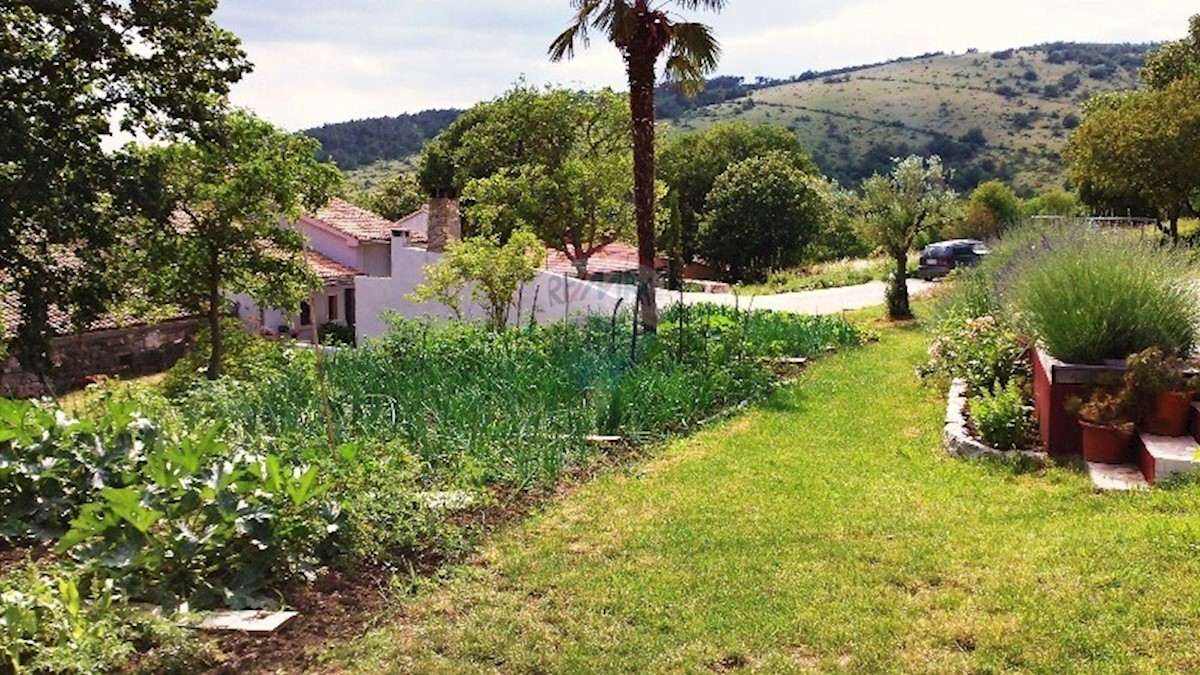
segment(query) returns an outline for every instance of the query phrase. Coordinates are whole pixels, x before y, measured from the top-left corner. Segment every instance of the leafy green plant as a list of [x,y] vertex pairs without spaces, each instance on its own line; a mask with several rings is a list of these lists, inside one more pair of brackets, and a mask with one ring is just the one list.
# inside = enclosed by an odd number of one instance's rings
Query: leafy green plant
[[322,344],[334,346],[355,346],[356,340],[355,330],[354,326],[332,322],[327,322],[320,326]]
[[69,553],[99,577],[115,579],[130,595],[173,607],[185,602],[191,607],[232,606],[236,608],[271,604],[258,593],[269,582],[298,572],[311,576],[319,563],[315,549],[336,527],[336,508],[321,508],[318,501],[330,486],[320,479],[316,467],[287,466],[275,455],[260,457],[233,451],[218,438],[220,427],[210,427],[149,447],[136,479],[121,487],[111,486],[99,490],[96,499],[84,505],[57,546],[58,552]]
[[52,541],[63,534],[82,507],[106,487],[123,487],[133,480],[144,460],[146,446],[155,442],[158,430],[155,424],[140,414],[133,401],[114,401],[105,415],[90,419],[77,419],[48,402],[0,399],[0,509],[4,513],[0,534],[7,541],[41,540]]
[[1124,378],[1125,383],[1138,398],[1150,399],[1160,394],[1175,391],[1184,391],[1188,389],[1189,382],[1184,373],[1187,364],[1179,356],[1166,354],[1159,347],[1151,347],[1128,356]]
[[1022,386],[1030,381],[1032,375],[1030,361],[1027,355],[1028,344],[1005,322],[990,316],[976,318],[946,320],[938,329],[937,334],[929,348],[929,360],[918,369],[918,375],[925,379],[933,379],[943,383],[956,378],[965,380],[970,395],[995,394],[1012,383]]
[[328,487],[315,468],[282,461],[277,455],[258,456],[232,449],[220,438],[221,426],[198,425],[185,432],[163,427],[140,413],[136,400],[113,398],[88,417],[77,419],[49,403],[0,400],[0,505],[6,516],[1,534],[9,541],[35,540],[58,541],[57,550],[68,553],[98,579],[111,579],[130,595],[172,605],[187,601],[194,606],[262,603],[255,594],[267,583],[292,574],[310,572],[318,562],[316,550],[336,527],[336,510],[318,501]]
[[1199,313],[1186,259],[1173,250],[1147,246],[1124,237],[1097,233],[1081,233],[1064,240],[1046,240],[1035,265],[1027,265],[1013,285],[1013,303],[1020,316],[1021,324],[1052,356],[1067,362],[1099,363],[1105,359],[1123,359],[1129,354],[1156,346],[1169,353],[1186,353],[1196,342]]
[[1027,398],[1018,383],[1014,380],[1004,386],[996,387],[994,392],[984,391],[969,401],[969,413],[982,441],[990,446],[1000,450],[1013,450],[1028,447],[1034,427],[1031,408],[1027,403]]
[[[256,380],[276,371],[297,354],[289,343],[264,338],[243,330],[237,319],[227,318],[223,320],[221,355],[222,361],[220,371],[224,377],[248,381]],[[207,379],[205,374],[211,349],[208,328],[203,327],[198,330],[193,348],[169,370],[161,384],[162,391],[168,398],[177,398]]]
[[56,567],[44,569],[28,564],[0,577],[0,598],[3,602],[3,613],[0,617],[0,646],[9,672],[95,673],[120,671],[136,653],[139,667],[143,672],[184,672],[202,669],[216,661],[217,652],[211,643],[185,632],[165,619],[155,617],[125,605],[111,583],[88,586],[78,573]]

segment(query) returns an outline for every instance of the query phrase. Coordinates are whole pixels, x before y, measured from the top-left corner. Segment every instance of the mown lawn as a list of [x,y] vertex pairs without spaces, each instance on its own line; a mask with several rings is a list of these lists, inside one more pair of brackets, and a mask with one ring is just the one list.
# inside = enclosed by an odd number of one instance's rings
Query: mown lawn
[[485,545],[475,560],[407,599],[370,636],[326,655],[329,667],[401,672],[513,672],[758,671],[957,672],[1121,672],[1196,671],[1200,665],[1200,488],[1191,485],[1141,494],[1095,494],[1085,476],[1065,468],[1026,473],[1001,464],[949,460],[940,450],[942,399],[918,384],[912,369],[923,357],[927,338],[911,328],[884,328],[880,344],[822,359],[798,382],[746,415],[672,445],[653,461],[595,481]]

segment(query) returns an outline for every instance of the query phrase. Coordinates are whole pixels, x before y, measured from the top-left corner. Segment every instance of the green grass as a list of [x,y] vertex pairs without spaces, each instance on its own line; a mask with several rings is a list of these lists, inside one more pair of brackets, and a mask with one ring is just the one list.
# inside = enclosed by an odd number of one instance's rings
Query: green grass
[[[771,273],[766,282],[759,284],[739,284],[736,289],[740,295],[763,295],[842,287],[884,280],[895,267],[895,262],[885,257],[833,260]],[[916,269],[920,255],[913,253],[909,255],[909,271]]]
[[1200,669],[1200,615],[1195,609],[1200,590],[1200,487],[1184,486],[1141,494],[1095,494],[1085,476],[1064,468],[1024,473],[1005,465],[951,460],[939,449],[943,400],[918,386],[912,368],[925,358],[926,335],[912,326],[883,328],[880,344],[822,359],[798,382],[738,419],[673,444],[650,463],[601,478],[489,542],[473,561],[405,601],[368,637],[327,654],[328,662],[372,672],[711,672],[742,667],[763,672],[835,671],[876,672],[1176,672]]

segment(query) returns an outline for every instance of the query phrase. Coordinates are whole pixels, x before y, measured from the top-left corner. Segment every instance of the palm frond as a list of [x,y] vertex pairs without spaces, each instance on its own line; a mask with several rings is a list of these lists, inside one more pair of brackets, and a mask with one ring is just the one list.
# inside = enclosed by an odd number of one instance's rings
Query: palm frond
[[709,26],[697,23],[678,23],[673,26],[672,40],[665,70],[668,79],[679,83],[682,92],[688,96],[695,96],[703,87],[705,76],[716,68],[720,53],[720,47]]
[[612,40],[615,13],[622,10],[628,10],[628,5],[620,0],[571,0],[571,4],[576,10],[572,24],[552,42],[548,50],[551,61],[557,61],[573,58],[577,44],[585,48],[590,44],[589,30],[595,28]]
[[675,4],[686,10],[695,10],[700,9],[719,12],[726,6],[728,0],[674,0]]

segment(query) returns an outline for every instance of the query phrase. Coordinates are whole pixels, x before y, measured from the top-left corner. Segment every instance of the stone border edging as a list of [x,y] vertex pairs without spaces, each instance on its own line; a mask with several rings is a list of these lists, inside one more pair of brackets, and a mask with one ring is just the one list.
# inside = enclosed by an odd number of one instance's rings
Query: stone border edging
[[947,405],[943,438],[943,446],[949,454],[959,457],[971,459],[986,457],[1001,459],[1019,456],[1041,463],[1047,462],[1048,456],[1045,452],[1025,451],[1001,451],[984,444],[972,437],[969,431],[966,418],[967,402],[967,386],[963,379],[953,379],[947,397]]

